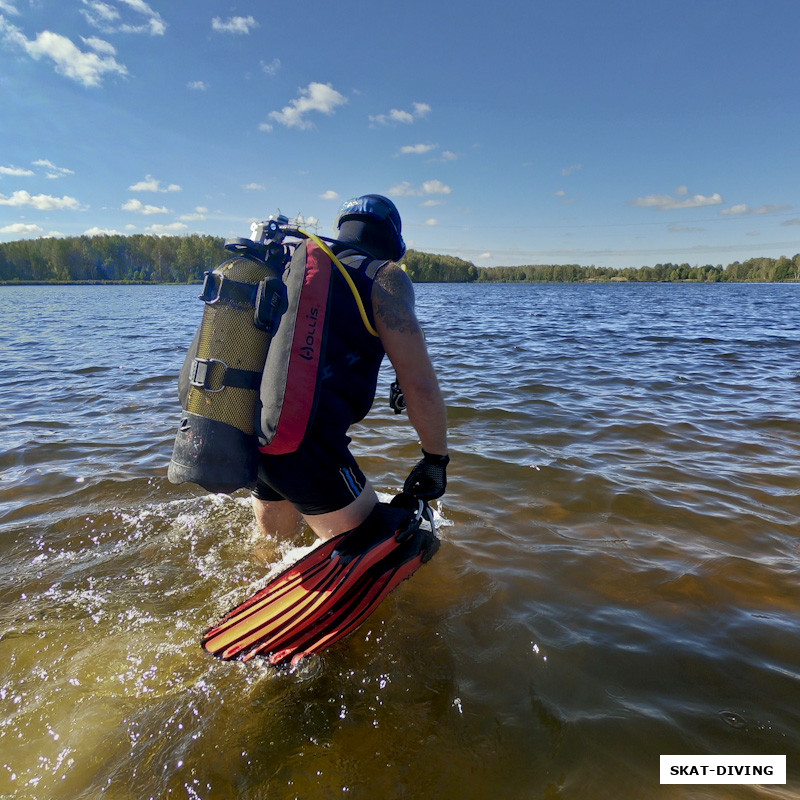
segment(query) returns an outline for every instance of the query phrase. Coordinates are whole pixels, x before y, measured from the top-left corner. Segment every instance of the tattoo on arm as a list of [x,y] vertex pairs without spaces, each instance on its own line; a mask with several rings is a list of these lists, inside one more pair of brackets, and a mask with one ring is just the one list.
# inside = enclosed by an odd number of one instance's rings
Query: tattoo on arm
[[382,319],[388,329],[397,331],[403,333],[415,333],[419,328],[415,315],[410,310],[406,304],[393,297],[384,294],[378,302],[376,312]]
[[379,290],[375,309],[375,313],[380,317],[388,329],[397,331],[401,333],[417,333],[421,330],[414,312],[414,298],[413,287],[405,274],[399,271],[399,266],[395,269],[388,267],[380,272],[377,279]]

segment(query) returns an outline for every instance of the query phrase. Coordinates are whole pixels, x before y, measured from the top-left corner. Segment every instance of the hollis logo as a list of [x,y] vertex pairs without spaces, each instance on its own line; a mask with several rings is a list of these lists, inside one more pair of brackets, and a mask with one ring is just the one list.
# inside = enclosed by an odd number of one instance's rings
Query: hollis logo
[[307,312],[304,318],[304,323],[306,326],[306,333],[305,338],[299,349],[299,356],[305,360],[314,360],[316,356],[316,346],[317,342],[316,337],[318,330],[318,323],[319,307],[312,307]]

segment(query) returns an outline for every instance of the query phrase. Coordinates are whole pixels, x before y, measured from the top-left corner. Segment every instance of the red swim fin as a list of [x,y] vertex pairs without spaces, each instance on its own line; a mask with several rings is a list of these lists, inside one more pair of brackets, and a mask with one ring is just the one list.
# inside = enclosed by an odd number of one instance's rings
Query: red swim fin
[[327,541],[269,582],[264,588],[225,615],[221,621],[203,634],[202,645],[207,651],[225,660],[237,658],[246,661],[256,655],[268,656],[273,664],[298,661],[305,655],[318,652],[354,630],[365,620],[393,588],[433,555],[439,545],[433,531],[421,530],[420,524],[427,507],[421,505],[416,512],[398,506],[379,503],[368,519],[358,528]]
[[320,652],[356,630],[369,618],[388,594],[400,583],[409,577],[438,550],[439,541],[431,531],[419,529],[385,557],[369,568],[359,577],[351,582],[346,592],[337,593],[327,606],[325,614],[320,616],[313,627],[295,631],[294,636],[288,639],[285,648],[271,652],[269,659],[273,665],[296,664],[305,656]]

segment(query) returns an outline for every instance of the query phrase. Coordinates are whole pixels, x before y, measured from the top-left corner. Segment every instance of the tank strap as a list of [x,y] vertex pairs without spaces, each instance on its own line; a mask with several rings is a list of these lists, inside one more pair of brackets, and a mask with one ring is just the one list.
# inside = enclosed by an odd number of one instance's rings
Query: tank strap
[[237,305],[244,305],[251,308],[255,306],[258,289],[258,284],[252,284],[235,281],[213,271],[205,271],[202,291],[199,298],[208,304],[214,304],[221,300]]
[[234,281],[216,272],[206,271],[204,275],[204,284],[199,298],[209,305],[213,305],[221,301],[233,306],[241,306],[254,309],[254,323],[255,327],[270,334],[274,332],[287,305],[285,284],[278,277],[266,278],[255,284]]
[[218,392],[227,387],[245,389],[256,391],[260,388],[262,374],[258,372],[229,367],[226,363],[216,359],[208,359],[194,358],[190,368],[189,381],[192,386],[210,392]]

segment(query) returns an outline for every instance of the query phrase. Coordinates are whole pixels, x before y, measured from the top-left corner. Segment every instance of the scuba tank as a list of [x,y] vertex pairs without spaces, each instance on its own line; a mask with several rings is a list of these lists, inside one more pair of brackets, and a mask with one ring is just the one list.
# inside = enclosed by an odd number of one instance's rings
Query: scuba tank
[[288,221],[284,216],[260,225],[261,241],[237,239],[227,241],[224,247],[238,254],[206,274],[200,299],[206,303],[201,324],[186,358],[179,381],[179,392],[183,412],[168,472],[169,481],[175,483],[193,482],[210,491],[228,493],[255,484],[258,465],[258,444],[254,427],[263,369],[270,342],[286,306],[286,288],[280,276],[290,256],[290,250],[281,244],[284,234],[282,228]]

